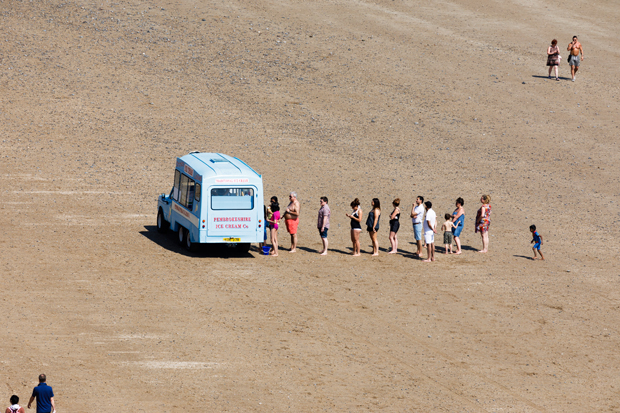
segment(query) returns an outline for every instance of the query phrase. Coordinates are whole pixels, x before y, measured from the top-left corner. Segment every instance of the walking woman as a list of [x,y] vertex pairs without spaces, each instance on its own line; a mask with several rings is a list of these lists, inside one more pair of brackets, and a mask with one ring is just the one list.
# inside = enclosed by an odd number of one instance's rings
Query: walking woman
[[377,236],[377,232],[379,229],[379,221],[381,213],[380,202],[378,198],[373,198],[371,205],[371,210],[368,215],[367,222],[366,220],[367,230],[371,239],[373,247],[373,256],[379,256],[379,246]]
[[483,248],[477,252],[484,253],[488,252],[489,239],[488,234],[490,223],[491,207],[490,203],[491,199],[490,195],[483,195],[480,200],[482,204],[480,208],[477,213],[476,222],[476,226],[475,231],[476,233],[480,232],[482,240]]
[[272,213],[272,218],[267,220],[268,224],[269,223],[271,239],[272,247],[272,251],[269,253],[274,256],[278,256],[278,237],[277,233],[279,227],[278,222],[280,219],[280,209],[277,197],[273,196],[270,200],[271,204],[270,208]]
[[397,232],[398,232],[400,224],[399,220],[400,216],[400,208],[399,210],[400,199],[398,198],[393,201],[392,205],[393,205],[394,209],[390,215],[390,219],[389,223],[390,227],[390,231],[389,238],[391,246],[391,251],[388,252],[391,254],[397,253],[398,245]]
[[546,66],[549,66],[549,70],[548,75],[549,79],[551,79],[551,74],[553,68],[555,71],[555,80],[559,82],[558,71],[558,67],[560,63],[561,58],[559,48],[557,45],[557,40],[553,39],[550,46],[548,48],[547,53],[548,57]]
[[464,227],[465,213],[463,206],[464,205],[464,201],[462,197],[458,197],[456,201],[456,208],[452,215],[453,215],[452,221],[455,227],[452,230],[453,235],[457,248],[456,254],[462,254],[461,247],[460,235]]
[[363,212],[360,206],[360,202],[358,198],[355,198],[350,204],[353,211],[351,214],[345,214],[352,221],[350,222],[351,228],[351,239],[353,246],[353,256],[360,256],[360,234],[362,229],[361,224]]

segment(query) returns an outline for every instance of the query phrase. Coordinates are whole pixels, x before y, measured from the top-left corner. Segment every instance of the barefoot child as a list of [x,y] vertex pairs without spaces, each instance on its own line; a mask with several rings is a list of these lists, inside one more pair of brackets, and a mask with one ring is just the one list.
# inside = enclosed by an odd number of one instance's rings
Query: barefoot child
[[543,243],[543,238],[536,230],[536,226],[531,224],[530,229],[531,234],[532,232],[533,238],[531,242],[532,243],[534,243],[533,249],[534,255],[533,259],[536,260],[537,258],[536,252],[537,250],[539,255],[540,254],[541,259],[544,260],[544,257],[540,249]]
[[444,238],[445,254],[452,253],[452,248],[453,236],[452,229],[457,228],[452,221],[452,214],[447,213],[443,216],[446,220],[442,226],[442,230],[444,231]]

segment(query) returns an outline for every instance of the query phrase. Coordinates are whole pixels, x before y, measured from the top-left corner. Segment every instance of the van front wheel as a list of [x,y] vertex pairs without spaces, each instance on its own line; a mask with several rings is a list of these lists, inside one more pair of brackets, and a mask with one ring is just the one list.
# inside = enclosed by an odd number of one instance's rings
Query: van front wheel
[[179,226],[178,231],[178,243],[183,246],[184,244],[185,246],[185,241],[186,233],[185,228],[184,228],[181,226]]
[[160,207],[158,212],[157,219],[157,228],[158,232],[162,233],[166,231],[168,228],[168,224],[164,217],[163,212]]

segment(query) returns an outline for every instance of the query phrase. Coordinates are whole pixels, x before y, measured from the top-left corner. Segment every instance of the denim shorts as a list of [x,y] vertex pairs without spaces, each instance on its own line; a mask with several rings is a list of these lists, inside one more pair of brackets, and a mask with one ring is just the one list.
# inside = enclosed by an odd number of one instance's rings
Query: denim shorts
[[416,241],[421,241],[422,239],[422,235],[423,223],[419,223],[417,224],[413,224],[413,228]]
[[327,238],[328,228],[325,228],[324,231],[320,231],[320,228],[319,231],[321,238]]

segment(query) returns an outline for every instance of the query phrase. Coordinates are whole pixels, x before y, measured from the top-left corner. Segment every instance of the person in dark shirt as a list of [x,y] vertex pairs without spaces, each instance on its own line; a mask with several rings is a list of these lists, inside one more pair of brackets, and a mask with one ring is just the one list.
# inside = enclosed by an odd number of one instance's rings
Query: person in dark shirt
[[29,410],[36,397],[37,406],[36,413],[54,413],[56,412],[52,387],[46,384],[46,374],[39,374],[39,385],[34,388],[33,392],[28,404]]

